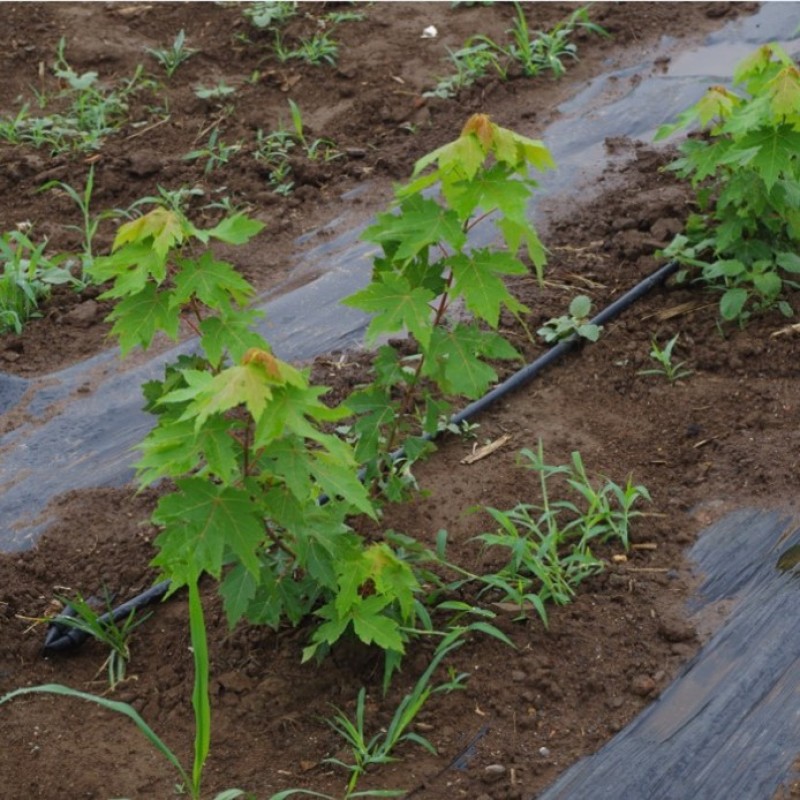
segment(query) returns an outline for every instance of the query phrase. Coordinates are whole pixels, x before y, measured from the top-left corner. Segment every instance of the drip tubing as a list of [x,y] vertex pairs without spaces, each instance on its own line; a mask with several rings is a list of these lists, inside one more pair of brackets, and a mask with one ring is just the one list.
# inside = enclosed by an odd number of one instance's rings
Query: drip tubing
[[[533,361],[513,374],[486,394],[451,417],[450,422],[457,425],[468,420],[486,409],[493,403],[526,384],[547,367],[572,350],[582,341],[579,336],[574,335],[555,345]],[[679,265],[673,260],[658,269],[612,303],[590,320],[591,324],[600,326],[614,319],[634,303],[676,272]],[[91,635],[58,620],[71,615],[69,607],[64,613],[55,618],[48,628],[43,649],[45,653],[67,650],[80,645]],[[161,598],[169,591],[171,583],[168,579],[156,584],[146,591],[100,617],[99,621],[118,621],[134,611]],[[406,454],[403,446],[391,453],[392,461],[398,461]],[[328,495],[321,495],[318,500],[321,506],[329,501]],[[428,434],[424,438],[432,440],[439,434]],[[363,480],[364,470],[359,473]]]

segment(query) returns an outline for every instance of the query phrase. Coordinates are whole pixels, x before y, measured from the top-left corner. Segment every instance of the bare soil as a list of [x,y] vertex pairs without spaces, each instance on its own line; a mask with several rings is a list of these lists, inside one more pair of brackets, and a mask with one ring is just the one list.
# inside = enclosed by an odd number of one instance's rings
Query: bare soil
[[[475,637],[452,657],[453,667],[470,675],[465,691],[435,695],[418,718],[418,730],[437,747],[438,757],[406,744],[395,762],[365,776],[360,788],[396,788],[419,800],[513,800],[534,797],[574,760],[593,752],[660,694],[708,632],[683,610],[696,579],[682,553],[701,529],[727,510],[742,505],[795,507],[799,443],[795,332],[778,334],[787,321],[765,314],[741,329],[718,326],[715,298],[669,282],[607,326],[597,344],[587,345],[479,418],[478,444],[510,433],[508,445],[474,466],[461,464],[474,442],[453,436],[415,473],[427,496],[388,510],[385,525],[431,544],[442,527],[450,532],[450,559],[476,571],[494,565],[495,554],[483,552],[472,538],[492,526],[486,514],[466,513],[476,505],[508,508],[535,495],[535,481],[516,464],[516,451],[542,440],[550,463],[565,463],[576,449],[591,472],[647,485],[654,500],[634,526],[632,552],[607,549],[608,570],[583,585],[573,605],[551,609],[549,627],[498,608],[498,626],[517,644],[514,651],[492,639]],[[270,37],[249,27],[237,6],[209,4],[31,4],[0,3],[0,50],[5,61],[0,106],[8,113],[32,85],[56,88],[46,69],[62,35],[76,70],[96,69],[107,80],[131,75],[139,62],[159,73],[142,49],[166,45],[181,28],[199,52],[161,86],[132,105],[129,124],[88,159],[0,145],[0,220],[5,231],[26,220],[57,249],[76,248],[76,210],[64,194],[36,192],[47,179],[82,185],[90,162],[95,165],[94,209],[123,208],[163,186],[203,188],[205,195],[193,201],[194,216],[211,223],[219,212],[203,206],[225,194],[268,224],[261,241],[228,256],[262,290],[285,277],[298,251],[297,238],[333,217],[340,194],[362,184],[365,215],[382,208],[393,181],[407,176],[416,158],[455,136],[470,112],[486,111],[502,124],[534,137],[554,116],[557,105],[600,70],[641,61],[663,34],[691,42],[752,5],[721,3],[596,4],[591,17],[613,33],[610,41],[584,35],[578,42],[581,59],[563,79],[487,79],[450,102],[421,97],[447,69],[442,58],[477,31],[499,39],[511,23],[511,6],[388,3],[359,6],[366,18],[336,27],[341,52],[337,67],[281,66],[269,53]],[[352,713],[359,687],[366,686],[368,730],[377,731],[429,661],[431,651],[421,646],[409,655],[387,698],[380,694],[380,655],[350,643],[338,648],[321,666],[299,664],[310,628],[228,630],[212,585],[206,593],[212,665],[213,736],[205,783],[206,795],[236,785],[262,798],[292,786],[343,796],[346,775],[323,759],[349,756],[325,722],[336,706]],[[128,487],[68,493],[50,504],[59,519],[30,551],[0,555],[0,692],[50,681],[102,693],[103,648],[91,642],[71,655],[42,658],[43,617],[56,594],[113,592],[126,599],[151,585],[154,529],[146,522],[157,493]],[[530,278],[515,287],[533,311],[530,328],[563,311],[576,292],[589,293],[598,310],[661,265],[653,253],[677,231],[691,206],[691,194],[661,169],[670,155],[622,138],[606,142],[610,162],[593,201],[550,210],[542,232],[551,254],[544,289]],[[126,720],[99,709],[61,698],[36,697],[2,707],[0,773],[6,795],[21,798],[172,798],[175,775]],[[188,764],[192,753],[191,668],[185,599],[179,594],[159,606],[133,637],[129,679],[112,697],[132,703]],[[106,309],[93,290],[80,297],[58,292],[22,335],[0,338],[1,367],[10,374],[45,375],[107,346]],[[296,158],[293,194],[276,196],[252,155],[255,132],[288,120],[287,97],[299,101],[309,135],[330,137],[347,156],[324,164]],[[654,335],[662,342],[680,332],[677,355],[693,373],[677,384],[642,375]],[[347,352],[318,358],[315,375],[341,395],[363,378],[364,354]],[[230,163],[206,175],[200,165],[182,159],[217,124],[225,141],[244,143]],[[231,114],[197,99],[191,87],[223,79],[237,88]],[[314,31],[322,15],[345,4],[308,3],[286,31],[291,38]],[[549,28],[576,6],[560,3],[525,5],[531,28]],[[530,358],[544,349],[509,331]],[[114,226],[103,225],[97,250],[109,246]],[[152,105],[169,108],[169,120],[159,124]],[[440,30],[435,40],[419,38],[428,24]]]

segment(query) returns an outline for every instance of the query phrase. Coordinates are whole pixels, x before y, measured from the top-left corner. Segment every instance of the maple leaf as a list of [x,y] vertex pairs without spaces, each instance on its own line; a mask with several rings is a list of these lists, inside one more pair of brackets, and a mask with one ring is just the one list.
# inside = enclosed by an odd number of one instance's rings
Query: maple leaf
[[136,294],[145,288],[147,282],[151,279],[160,285],[166,277],[167,269],[166,260],[155,252],[148,242],[136,242],[127,245],[109,256],[96,257],[87,270],[95,282],[100,283],[110,280],[114,281],[113,287],[102,294],[101,299],[114,299]]
[[266,225],[262,222],[249,218],[240,212],[222,220],[212,228],[202,231],[198,238],[204,242],[210,237],[229,244],[238,245],[246,243],[254,236],[261,232]]
[[173,279],[175,287],[170,301],[174,306],[186,304],[193,296],[210,308],[226,307],[231,299],[240,306],[244,306],[254,293],[253,287],[228,263],[216,260],[210,251],[206,251],[197,259],[177,259],[178,270]]
[[403,653],[405,650],[399,624],[389,617],[380,613],[388,605],[389,599],[375,595],[365,599],[350,611],[354,632],[366,644],[376,644],[383,649]]
[[770,99],[771,108],[776,117],[784,118],[788,121],[796,122],[800,113],[800,71],[795,65],[785,67],[764,87]]
[[220,586],[219,592],[223,599],[226,616],[229,627],[233,628],[244,616],[256,595],[258,584],[256,578],[241,564],[237,564],[227,572]]
[[800,132],[794,131],[790,125],[780,125],[774,128],[754,132],[742,138],[738,144],[742,149],[757,148],[757,153],[750,159],[750,164],[758,170],[769,191],[800,150]]
[[425,348],[430,340],[431,329],[429,321],[431,314],[430,304],[434,297],[433,292],[420,287],[412,288],[407,280],[402,276],[390,274],[383,274],[379,281],[374,281],[364,289],[344,299],[343,303],[375,314],[368,326],[365,337],[368,342],[374,341],[381,333],[398,331],[406,327]]
[[459,216],[452,210],[445,209],[434,200],[420,197],[413,197],[404,201],[401,206],[401,215],[392,214],[382,215],[377,223],[366,230],[363,239],[377,243],[397,243],[392,255],[397,260],[411,259],[428,246],[445,241],[457,250],[464,246],[466,239]]
[[259,448],[268,446],[270,442],[287,433],[291,433],[322,443],[329,441],[330,436],[321,432],[313,422],[327,422],[338,421],[349,414],[345,408],[330,408],[318,399],[327,392],[327,387],[310,386],[306,383],[299,386],[290,384],[277,388],[273,394],[268,413],[262,415],[258,421],[254,435],[254,446]]
[[488,249],[475,250],[468,254],[460,254],[447,259],[446,263],[451,267],[454,278],[452,292],[454,296],[462,296],[468,309],[477,317],[483,319],[493,328],[497,328],[501,308],[504,304],[513,314],[528,310],[508,290],[501,276],[527,274],[527,269],[523,263],[510,253]]
[[490,169],[482,171],[471,180],[457,183],[445,191],[449,205],[463,218],[468,218],[477,207],[486,213],[499,209],[505,215],[523,223],[527,218],[527,205],[531,195],[530,186],[535,185],[534,181],[515,180],[510,177],[509,169],[501,164],[495,164]]
[[423,365],[423,373],[437,380],[448,393],[464,395],[469,398],[475,398],[484,393],[487,387],[497,379],[497,374],[493,368],[481,360],[481,356],[502,359],[518,358],[519,354],[507,341],[497,334],[490,331],[482,331],[478,327],[460,324],[451,330],[439,327],[434,332],[429,350],[429,356]]
[[201,345],[213,367],[219,366],[226,351],[234,361],[239,361],[251,347],[267,348],[267,343],[262,336],[253,330],[254,323],[264,316],[262,312],[251,309],[238,309],[234,312],[206,318],[200,323]]
[[185,228],[180,216],[175,212],[159,206],[141,217],[120,226],[112,246],[112,253],[128,242],[142,242],[152,236],[152,246],[155,252],[163,259],[171,248],[182,243],[185,237]]
[[158,331],[162,331],[173,340],[177,340],[179,329],[179,311],[169,305],[169,297],[165,294],[159,294],[155,285],[147,284],[144,289],[134,295],[127,297],[118,303],[106,319],[114,322],[111,333],[118,338],[123,357],[138,344],[147,349]]
[[265,535],[263,522],[248,493],[238,488],[219,486],[200,477],[176,479],[177,492],[161,498],[152,518],[156,524],[164,526],[165,530],[155,540],[160,552],[153,563],[179,576],[193,573],[197,575],[206,572],[219,579],[226,549],[230,549],[245,568],[255,576],[259,575],[260,563],[255,551]]

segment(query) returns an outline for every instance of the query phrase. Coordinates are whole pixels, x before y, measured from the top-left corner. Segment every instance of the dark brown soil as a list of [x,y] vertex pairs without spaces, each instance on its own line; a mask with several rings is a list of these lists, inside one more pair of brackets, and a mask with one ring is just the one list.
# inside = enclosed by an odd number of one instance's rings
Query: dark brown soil
[[[551,609],[549,627],[496,608],[498,626],[517,644],[514,651],[488,637],[473,639],[451,658],[455,670],[470,673],[465,691],[435,695],[418,718],[418,729],[437,747],[436,758],[409,744],[397,750],[398,761],[366,775],[359,788],[397,788],[418,800],[513,800],[535,796],[574,760],[594,751],[659,694],[703,639],[683,610],[695,580],[682,552],[704,526],[736,505],[795,506],[799,444],[795,332],[775,335],[787,322],[773,315],[755,319],[743,330],[718,327],[715,299],[669,283],[607,326],[597,344],[584,347],[481,417],[477,443],[510,434],[507,446],[471,467],[460,463],[474,443],[454,436],[415,472],[427,496],[388,511],[384,524],[431,544],[440,528],[450,531],[450,559],[477,571],[493,563],[472,538],[492,525],[486,514],[466,513],[476,505],[508,508],[534,494],[532,476],[516,465],[515,453],[542,440],[550,463],[565,463],[576,449],[591,472],[647,485],[654,500],[634,526],[632,552],[606,551],[607,571],[583,585],[573,605]],[[296,238],[334,216],[337,196],[368,178],[364,215],[382,208],[393,181],[407,176],[415,158],[455,136],[469,112],[486,111],[503,125],[536,136],[559,103],[600,69],[641,60],[663,33],[689,41],[752,6],[717,4],[597,4],[591,16],[614,34],[612,40],[580,39],[580,60],[563,79],[486,81],[451,102],[420,98],[445,68],[441,57],[477,31],[499,38],[510,23],[510,5],[376,4],[362,7],[367,17],[336,28],[342,49],[338,68],[284,67],[269,58],[265,36],[247,28],[239,8],[227,5],[5,4],[0,5],[0,42],[6,63],[0,105],[7,112],[38,78],[38,62],[50,62],[60,35],[76,68],[112,77],[130,75],[139,62],[156,71],[141,49],[165,45],[182,27],[198,52],[155,95],[170,108],[170,121],[153,128],[152,97],[134,105],[130,119],[149,123],[111,136],[93,160],[96,171],[95,209],[123,207],[163,186],[200,186],[207,194],[193,202],[196,213],[211,220],[216,211],[202,208],[217,187],[267,223],[264,241],[229,256],[263,290],[287,273],[297,252]],[[299,664],[309,626],[278,631],[241,627],[229,632],[211,584],[206,598],[212,663],[213,736],[205,783],[206,795],[237,785],[264,800],[283,788],[302,787],[343,797],[346,774],[323,759],[349,756],[325,721],[337,706],[352,714],[359,687],[368,688],[367,729],[377,731],[431,658],[424,646],[411,653],[387,697],[381,697],[381,659],[357,646],[341,646],[320,666]],[[130,487],[69,493],[52,501],[58,520],[31,551],[0,555],[0,691],[52,681],[102,693],[104,649],[92,643],[70,656],[42,658],[43,624],[55,594],[112,592],[127,598],[150,586],[153,530],[146,522],[156,494]],[[691,201],[688,191],[660,169],[669,156],[622,138],[607,143],[610,161],[597,200],[551,211],[542,229],[551,255],[544,289],[530,279],[517,285],[534,329],[584,291],[599,309],[661,264],[654,254],[685,218]],[[99,709],[58,697],[18,700],[0,709],[0,773],[7,796],[18,798],[172,798],[175,774],[126,720]],[[180,594],[160,606],[134,636],[128,681],[112,695],[136,707],[188,764],[192,753],[191,666],[185,600]],[[58,249],[79,246],[68,226],[80,222],[67,197],[35,191],[48,178],[83,185],[87,160],[0,145],[0,217],[5,231],[27,220]],[[103,308],[60,292],[21,336],[0,340],[5,371],[40,376],[97,351],[107,333]],[[248,152],[256,131],[288,118],[286,97],[298,99],[312,135],[330,137],[349,156],[324,165],[297,160],[294,191],[287,199],[274,195]],[[246,143],[233,162],[207,175],[183,158],[219,113],[196,99],[191,86],[220,79],[236,87],[235,112],[219,120],[225,141]],[[678,354],[693,374],[677,384],[642,375],[654,335],[662,342],[680,332]],[[318,379],[343,392],[360,378],[364,360],[358,353],[317,360]],[[575,6],[552,3],[526,6],[532,28],[548,28]],[[314,30],[315,18],[344,4],[304,4],[288,35]],[[101,227],[97,250],[109,245],[114,226]],[[430,23],[441,31],[437,40],[419,39]],[[518,340],[530,357],[543,349]],[[474,742],[468,758],[454,762]]]

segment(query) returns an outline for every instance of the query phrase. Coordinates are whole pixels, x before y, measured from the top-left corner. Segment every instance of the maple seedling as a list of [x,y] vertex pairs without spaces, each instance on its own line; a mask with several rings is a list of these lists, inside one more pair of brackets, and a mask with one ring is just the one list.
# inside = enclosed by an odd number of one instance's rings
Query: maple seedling
[[[411,182],[397,189],[395,205],[365,230],[362,239],[379,245],[383,253],[375,259],[370,285],[345,299],[345,303],[373,314],[365,335],[368,343],[387,334],[406,331],[414,336],[417,352],[408,357],[389,344],[377,349],[374,383],[356,392],[347,402],[357,415],[353,428],[358,459],[367,464],[367,478],[388,497],[395,500],[404,493],[404,483],[387,457],[403,438],[407,465],[429,450],[428,437],[435,435],[451,407],[445,396],[479,397],[498,377],[489,360],[519,358],[517,350],[497,332],[504,310],[518,319],[529,310],[509,291],[508,280],[530,271],[521,258],[525,253],[541,281],[547,253],[528,218],[527,205],[537,184],[529,175],[531,167],[543,172],[556,166],[545,145],[494,124],[486,114],[475,114],[468,120],[459,137],[416,162]],[[469,232],[486,219],[493,223],[502,246],[472,247]],[[448,314],[457,303],[468,313]],[[439,189],[438,197],[428,196],[432,186]]]
[[721,293],[719,308],[722,319],[744,322],[751,313],[775,306],[787,316],[794,312],[784,296],[784,289],[799,287],[800,204],[800,69],[782,47],[775,43],[762,46],[739,64],[734,72],[734,89],[712,85],[700,101],[657,132],[659,140],[684,127],[699,124],[705,135],[689,138],[679,147],[683,155],[668,167],[682,177],[689,178],[696,192],[700,213],[689,216],[686,227],[663,252],[686,266],[678,278],[693,277]]

